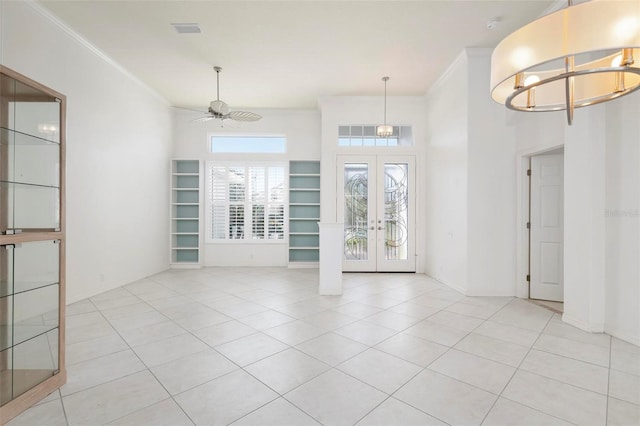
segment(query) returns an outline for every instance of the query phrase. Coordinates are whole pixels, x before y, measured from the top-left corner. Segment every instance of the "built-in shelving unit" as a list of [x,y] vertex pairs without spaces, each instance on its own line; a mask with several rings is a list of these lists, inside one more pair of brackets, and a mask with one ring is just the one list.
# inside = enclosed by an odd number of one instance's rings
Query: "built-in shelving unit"
[[5,423],[65,383],[66,373],[64,362],[65,350],[65,224],[64,170],[65,108],[66,98],[61,94],[0,65],[0,425]]
[[319,238],[318,223],[320,219],[320,163],[316,161],[291,161],[289,167],[289,267],[317,267],[319,259]]
[[200,164],[199,160],[173,160],[171,165],[171,262],[173,267],[200,267],[200,210],[201,192],[200,187],[201,183]]

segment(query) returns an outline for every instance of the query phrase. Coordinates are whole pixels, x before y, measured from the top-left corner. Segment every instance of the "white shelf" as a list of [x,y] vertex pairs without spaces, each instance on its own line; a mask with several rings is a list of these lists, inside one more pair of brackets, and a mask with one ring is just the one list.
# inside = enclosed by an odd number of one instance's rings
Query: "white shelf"
[[[201,183],[200,174],[200,164],[198,160],[172,160],[171,165],[171,189],[172,193],[170,206],[171,210],[170,245],[172,266],[177,268],[186,267],[200,267],[200,246],[202,238],[200,236],[200,187]],[[189,217],[179,216],[181,214],[189,214]],[[189,202],[176,202],[183,199]],[[176,230],[183,230],[188,232],[180,232]],[[183,192],[190,192],[193,194],[187,194]],[[177,195],[182,192],[182,195]]]
[[[314,225],[308,222],[318,222],[320,213],[320,165],[318,161],[291,161],[289,179],[289,215],[290,230],[289,235],[289,267],[296,267],[300,265],[317,265],[319,250],[318,244],[319,238],[319,233],[315,231]],[[303,246],[292,246],[291,243],[306,244]],[[303,217],[311,214],[318,217]]]

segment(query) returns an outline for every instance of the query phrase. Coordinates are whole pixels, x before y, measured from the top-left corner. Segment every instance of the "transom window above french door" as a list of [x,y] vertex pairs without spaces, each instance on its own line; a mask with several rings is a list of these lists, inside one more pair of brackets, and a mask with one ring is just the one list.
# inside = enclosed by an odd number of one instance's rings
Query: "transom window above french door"
[[412,126],[393,126],[393,133],[387,137],[381,137],[376,135],[376,125],[340,125],[338,129],[339,138],[338,139],[338,146],[343,147],[387,147],[410,146],[414,145],[413,141]]

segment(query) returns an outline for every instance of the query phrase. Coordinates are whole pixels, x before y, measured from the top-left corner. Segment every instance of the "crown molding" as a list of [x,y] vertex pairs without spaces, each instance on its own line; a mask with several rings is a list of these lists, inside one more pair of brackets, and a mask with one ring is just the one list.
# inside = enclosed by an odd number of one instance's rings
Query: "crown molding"
[[425,98],[429,98],[432,92],[443,86],[446,82],[451,74],[461,65],[462,65],[467,58],[467,49],[462,49],[461,51],[440,76],[429,88],[426,92],[424,96]]
[[23,3],[29,6],[36,12],[56,26],[81,45],[97,57],[107,64],[138,85],[157,99],[168,106],[172,104],[167,99],[130,72],[108,55],[78,33],[36,0],[22,0]]

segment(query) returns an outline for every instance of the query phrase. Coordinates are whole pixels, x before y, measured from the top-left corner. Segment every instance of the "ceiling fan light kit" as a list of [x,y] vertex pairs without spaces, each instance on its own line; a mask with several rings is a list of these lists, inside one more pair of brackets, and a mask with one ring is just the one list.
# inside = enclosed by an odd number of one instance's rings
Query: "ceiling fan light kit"
[[214,66],[214,70],[216,73],[216,78],[217,100],[210,102],[207,115],[192,120],[195,122],[204,122],[216,119],[223,121],[230,120],[248,122],[257,121],[263,118],[259,115],[251,112],[243,111],[231,111],[228,104],[220,100],[219,77],[222,68],[218,66]]
[[573,123],[574,109],[602,103],[630,94],[640,88],[640,64],[636,58],[640,58],[640,0],[594,0],[576,5],[569,0],[568,7],[545,16],[519,29],[504,39],[493,51],[491,65],[491,96],[497,102],[505,104],[507,108],[518,111],[539,112],[566,110],[568,125]]

